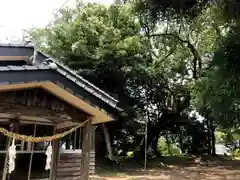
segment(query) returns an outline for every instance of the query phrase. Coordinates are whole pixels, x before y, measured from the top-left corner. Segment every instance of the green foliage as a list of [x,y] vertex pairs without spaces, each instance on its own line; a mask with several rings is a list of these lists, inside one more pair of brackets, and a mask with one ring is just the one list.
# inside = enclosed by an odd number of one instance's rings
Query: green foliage
[[239,139],[236,139],[233,137],[233,133],[229,132],[225,132],[217,131],[215,132],[216,142],[217,143],[222,143],[228,145],[226,144],[230,144],[235,140],[235,141]]
[[222,43],[220,47],[215,53],[212,64],[212,68],[208,70],[204,77],[199,80],[196,85],[194,93],[198,101],[195,103],[199,111],[203,112],[204,111],[214,118],[217,124],[218,124],[223,128],[237,128],[240,124],[239,119],[240,91],[239,89],[240,85],[239,72],[240,65],[238,60],[240,50],[238,41],[240,37],[239,30],[233,28],[228,34]]
[[96,66],[101,66],[103,62],[100,60],[106,57],[113,56],[113,58],[117,58],[122,57],[122,61],[118,61],[121,66],[126,64],[133,63],[134,59],[127,59],[128,56],[140,56],[144,52],[143,47],[143,43],[139,37],[140,27],[139,23],[135,22],[135,18],[131,15],[130,6],[122,6],[112,5],[109,9],[104,6],[96,4],[90,4],[90,3],[75,9],[63,9],[60,16],[56,18],[55,22],[47,29],[35,29],[31,32],[34,38],[43,43],[44,52],[45,51],[54,56],[59,58],[72,68],[77,69],[82,68],[92,68]]
[[159,137],[158,144],[158,150],[162,156],[177,156],[181,155],[181,150],[175,145],[174,145],[171,143],[168,144],[166,138],[161,137],[160,139]]
[[239,149],[235,149],[232,153],[232,157],[235,159],[239,160],[240,158],[240,149],[238,148]]
[[[195,140],[193,144],[203,142],[204,146],[210,144],[208,135],[214,130],[213,123],[220,129],[236,129],[239,125],[240,91],[239,76],[240,70],[239,57],[240,48],[239,13],[235,8],[240,4],[236,1],[222,0],[213,1],[207,0],[178,1],[134,0],[123,4],[119,1],[109,7],[97,4],[81,4],[74,9],[63,8],[51,26],[45,29],[32,29],[32,35],[39,43],[41,50],[55,57],[104,90],[118,98],[125,114],[118,117],[118,123],[108,125],[112,140],[116,152],[120,149],[126,153],[134,150],[142,139],[141,133],[144,128],[144,123],[148,117],[148,145],[156,150],[158,145],[159,151],[164,155],[176,154],[180,152],[168,142],[162,140],[158,141],[161,131],[167,130],[179,135],[179,127],[183,125]],[[197,124],[193,119],[189,119],[187,115],[193,108],[206,118],[206,122]],[[226,134],[216,133],[217,142],[229,140]],[[205,137],[199,138],[197,133],[201,133]],[[202,127],[206,124],[208,128]]]
[[152,19],[155,20],[161,18],[174,18],[172,19],[184,17],[193,18],[197,16],[208,2],[210,1],[206,0],[180,0],[168,1],[148,0],[135,0],[137,1],[136,6],[137,11],[143,13],[143,14],[148,16]]
[[124,103],[123,108],[127,107],[130,102],[131,104],[126,82],[132,82],[131,77],[144,59],[146,54],[144,38],[143,40],[140,36],[140,24],[136,21],[135,17],[131,12],[131,5],[113,5],[109,8],[102,5],[87,3],[75,9],[63,9],[60,14],[48,29],[32,29],[32,35],[40,44],[43,50],[44,51],[52,55],[60,60],[71,68],[80,72],[81,74],[101,88],[113,94],[116,94],[121,103]]
[[226,141],[226,133],[220,132],[221,131],[216,131],[215,134],[216,139],[216,143],[225,143]]

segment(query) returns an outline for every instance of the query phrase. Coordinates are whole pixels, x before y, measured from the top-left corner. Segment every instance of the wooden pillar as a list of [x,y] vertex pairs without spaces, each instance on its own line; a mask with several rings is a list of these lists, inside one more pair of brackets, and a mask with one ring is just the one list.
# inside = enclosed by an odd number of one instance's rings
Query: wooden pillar
[[[34,147],[35,143],[30,143],[32,144],[31,148],[31,152],[29,165],[28,176],[28,180],[32,179],[31,178],[31,171],[32,167],[33,155]],[[35,123],[34,128],[33,137],[37,136],[36,135],[36,132],[37,126]]]
[[96,130],[96,126],[92,126],[91,135],[91,141],[90,156],[90,172],[91,174],[95,174],[95,138],[96,132],[95,134]]
[[[52,143],[53,148],[52,161],[50,173],[50,180],[56,180],[57,174],[57,168],[59,159],[59,155],[60,141],[58,138],[56,141],[55,139]],[[58,131],[54,130],[55,133],[58,133],[56,132]]]
[[[2,180],[5,180],[10,178],[10,174],[8,174],[8,148],[9,148],[11,144],[12,138],[8,138],[7,136],[7,147],[6,152],[7,150],[4,164],[3,174],[2,175]],[[10,132],[16,132],[16,134],[19,130],[19,120],[17,119],[19,119],[16,115],[16,118],[11,120],[10,128]]]
[[82,151],[81,168],[80,170],[81,180],[88,180],[89,178],[89,170],[90,158],[91,140],[92,127],[92,123],[93,122],[89,121],[84,125],[83,130],[83,136],[82,147]]
[[96,126],[92,126],[91,130],[92,128],[91,137],[91,151],[95,151],[95,138],[96,132],[95,134],[96,130]]
[[79,145],[78,143],[78,149],[82,149],[82,128],[80,126],[79,131],[79,143],[78,141]]
[[7,144],[5,158],[4,167],[2,175],[2,180],[6,180],[7,176],[8,172],[7,174],[8,170],[7,167],[8,169],[8,149],[10,146],[11,142],[11,138],[8,138],[7,136]]

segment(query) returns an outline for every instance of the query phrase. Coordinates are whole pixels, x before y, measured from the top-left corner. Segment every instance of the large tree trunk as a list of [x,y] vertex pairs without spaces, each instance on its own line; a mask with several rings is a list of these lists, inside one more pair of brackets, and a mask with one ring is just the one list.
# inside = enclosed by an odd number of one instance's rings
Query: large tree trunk
[[103,131],[106,144],[107,154],[108,152],[108,157],[110,160],[114,160],[114,158],[111,145],[110,137],[109,132],[107,128],[103,123],[102,126]]

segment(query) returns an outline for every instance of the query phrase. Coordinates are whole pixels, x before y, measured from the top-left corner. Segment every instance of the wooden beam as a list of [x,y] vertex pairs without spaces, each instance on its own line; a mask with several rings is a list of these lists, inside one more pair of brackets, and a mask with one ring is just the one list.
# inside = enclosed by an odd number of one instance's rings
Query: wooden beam
[[14,91],[6,92],[1,92],[0,95],[1,103],[0,107],[0,111],[7,112],[22,112],[22,114],[26,114],[26,111],[33,116],[43,117],[43,116],[58,120],[59,119],[71,120],[74,119],[83,119],[91,115],[87,114],[68,103],[59,98],[45,90],[41,88],[31,88],[33,89],[12,90]]
[[82,125],[80,127],[84,126],[84,123],[77,123],[70,121],[66,121],[59,123],[56,125],[56,129],[59,130],[61,130],[74,127],[75,126]]
[[61,113],[64,114],[66,113],[60,112],[55,112],[52,110],[44,108],[38,108],[29,106],[25,106],[12,103],[6,103],[0,102],[0,113],[17,114],[19,114],[23,116],[42,117],[41,118],[49,119],[47,118],[51,119],[55,121],[59,121],[60,122],[64,120],[69,120],[69,118],[61,116]]
[[18,114],[6,113],[0,113],[0,122],[7,122],[10,120],[8,119],[13,119],[17,116],[21,123],[26,124],[32,124],[34,123],[44,125],[52,125],[52,126],[56,124],[51,121],[47,119],[38,117],[27,116]]
[[58,85],[53,83],[49,81],[44,81],[46,82],[40,82],[16,84],[2,85],[0,87],[0,92],[3,92],[17,90],[35,88],[42,88],[59,98],[75,107],[92,116],[93,116],[93,124],[103,123],[104,122],[113,121],[113,117],[111,117],[107,114],[99,109],[91,105],[87,102],[80,98],[72,94]]
[[26,61],[30,58],[28,56],[0,56],[0,61]]
[[92,126],[92,122],[90,121],[89,121],[84,125],[83,130],[83,139],[82,156],[80,172],[81,178],[79,179],[84,180],[88,180],[89,178],[89,174],[90,158],[91,141]]
[[[31,154],[31,151],[25,150],[17,150],[17,152],[15,153],[20,154]],[[33,153],[36,154],[45,154],[46,151],[44,150],[34,150]],[[7,150],[0,150],[0,154],[3,154],[7,153]]]

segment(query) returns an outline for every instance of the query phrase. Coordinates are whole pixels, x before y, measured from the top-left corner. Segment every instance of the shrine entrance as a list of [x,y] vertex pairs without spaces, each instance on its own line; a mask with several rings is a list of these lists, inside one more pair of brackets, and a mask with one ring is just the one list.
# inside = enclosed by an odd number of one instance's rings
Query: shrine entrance
[[[46,162],[46,152],[49,142],[31,143],[18,140],[15,140],[16,152],[15,166],[15,170],[10,174],[4,169],[9,166],[6,166],[5,164],[9,140],[6,136],[0,134],[0,170],[0,176],[2,180],[35,180],[50,179],[50,170],[45,170]],[[59,160],[57,167],[57,173],[56,177],[60,177],[64,178],[69,177],[80,176],[80,167],[82,155],[82,128],[78,128],[73,132],[69,134],[60,140]],[[39,137],[45,136],[49,136],[53,135],[54,130],[53,126],[25,124],[20,124],[20,126],[18,127],[20,134]],[[90,174],[93,174],[95,171],[95,163],[94,140],[94,132],[95,128],[93,128],[90,156]],[[2,124],[1,126],[10,131],[11,125]]]
[[118,100],[111,96],[56,60],[38,51],[34,46],[2,44],[0,46],[0,151],[0,180],[18,179],[33,180],[45,178],[52,180],[69,179],[74,179],[89,180],[89,173],[94,172],[95,164],[94,140],[95,130],[94,125],[107,122],[114,121],[117,114],[123,110],[118,107]]
[[[1,180],[34,180],[49,179],[72,178],[80,175],[81,169],[82,150],[84,137],[83,133],[87,134],[84,128],[85,123],[91,119],[91,115],[80,111],[58,98],[44,90],[39,88],[31,88],[28,89],[0,92],[0,169]],[[13,171],[9,173],[9,149],[11,146],[15,146],[16,154],[15,163],[15,167]],[[94,128],[92,127],[88,130],[89,135],[88,142],[90,148],[94,151],[94,141],[93,137],[95,132],[93,132]],[[51,167],[46,169],[47,158],[46,153],[49,146],[53,146],[51,157]],[[94,167],[90,171],[95,169],[95,153],[90,153],[91,164]],[[80,122],[71,121],[72,119],[76,119],[76,117],[81,118]],[[15,133],[15,137],[11,137],[11,133]]]
[[[31,143],[18,140],[15,140],[16,152],[15,166],[15,170],[10,174],[6,171],[8,166],[6,163],[6,158],[9,142],[11,146],[12,139],[0,134],[0,145],[1,143],[0,152],[0,158],[1,165],[0,163],[1,173],[1,179],[12,180],[18,179],[19,180],[40,179],[49,178],[50,172],[45,170],[46,161],[46,157],[45,153],[47,148],[49,144],[48,142],[38,143]],[[36,135],[34,136],[53,135],[50,133],[54,130],[52,126],[41,125],[23,124],[19,124],[19,134],[22,134],[32,136]],[[5,124],[0,126],[10,131],[10,124],[8,125]]]

